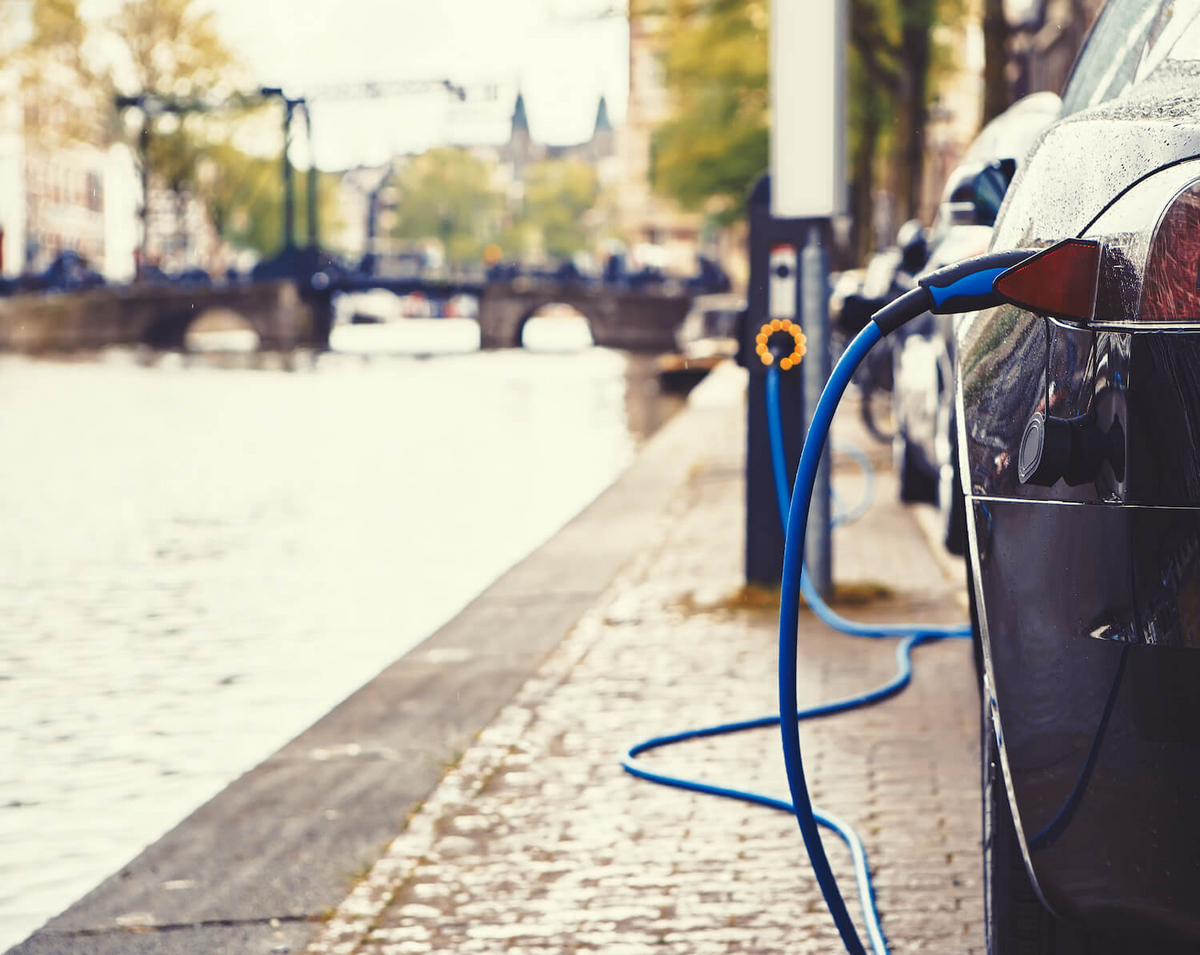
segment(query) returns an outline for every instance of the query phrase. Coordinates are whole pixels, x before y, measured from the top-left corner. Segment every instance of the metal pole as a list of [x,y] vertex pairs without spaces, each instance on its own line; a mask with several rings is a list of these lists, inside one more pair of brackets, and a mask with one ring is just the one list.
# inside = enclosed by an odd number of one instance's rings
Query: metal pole
[[139,141],[141,185],[142,192],[140,209],[141,231],[135,273],[136,280],[141,281],[145,274],[149,246],[150,196],[150,188],[151,180],[149,166],[149,154],[151,135],[151,118],[148,113],[143,112],[142,127],[139,133]]
[[[806,240],[800,259],[803,326],[807,339],[807,353],[800,366],[804,381],[805,431],[809,428],[822,391],[831,374],[828,256],[824,241],[830,232],[828,220],[813,220],[808,227]],[[806,562],[811,580],[822,596],[829,599],[832,589],[832,567],[830,487],[830,453],[826,447],[817,475],[809,517],[806,538]]]
[[308,243],[311,248],[316,249],[319,243],[318,232],[318,178],[313,151],[313,127],[310,108],[307,101],[302,101],[305,115],[308,155],[309,164],[307,171],[307,195]]
[[282,160],[282,169],[284,193],[284,249],[292,249],[295,244],[294,203],[294,191],[293,172],[290,160],[291,132],[294,104],[292,100],[285,99],[284,132],[284,138]]

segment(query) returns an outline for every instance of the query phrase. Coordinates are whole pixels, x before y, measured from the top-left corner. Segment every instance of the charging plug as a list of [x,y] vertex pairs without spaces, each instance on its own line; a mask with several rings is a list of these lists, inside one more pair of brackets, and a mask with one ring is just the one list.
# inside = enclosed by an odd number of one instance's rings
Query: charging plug
[[872,319],[885,336],[927,311],[936,314],[954,314],[973,311],[998,305],[1005,301],[994,289],[995,281],[1011,268],[1025,261],[1039,250],[1012,250],[1004,252],[987,253],[964,260],[919,278],[918,287],[894,300],[876,313]]

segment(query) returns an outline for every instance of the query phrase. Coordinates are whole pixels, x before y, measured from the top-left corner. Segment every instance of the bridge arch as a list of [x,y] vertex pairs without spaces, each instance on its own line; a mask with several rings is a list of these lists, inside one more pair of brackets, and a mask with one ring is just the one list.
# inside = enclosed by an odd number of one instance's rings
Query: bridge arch
[[691,304],[691,296],[652,288],[644,289],[611,288],[591,285],[524,280],[507,283],[489,283],[483,287],[479,308],[481,346],[486,349],[520,347],[525,324],[538,309],[555,302],[569,305],[585,317],[596,345],[635,351],[669,351],[675,347],[675,332]]
[[294,283],[278,281],[257,283],[252,285],[147,287],[124,293],[118,292],[125,311],[136,316],[136,341],[158,349],[187,351],[188,332],[199,322],[208,323],[221,314],[226,327],[238,327],[253,331],[257,338],[257,348],[269,350],[288,350],[315,336],[319,303],[303,302]]
[[202,300],[190,302],[173,302],[156,310],[143,327],[139,342],[157,349],[181,351],[205,350],[195,337],[196,333],[211,331],[231,332],[235,331],[250,332],[254,337],[254,348],[258,348],[264,337],[263,323],[255,320],[254,312],[230,307],[224,304],[209,304]]
[[183,344],[184,350],[190,352],[218,351],[223,352],[255,352],[261,347],[262,335],[251,318],[240,311],[226,306],[214,306],[198,312],[185,329]]
[[[549,298],[544,302],[535,304],[525,310],[515,329],[513,347],[528,348],[531,344],[526,337],[532,323],[535,330],[535,340],[541,323],[568,322],[582,323],[586,329],[589,347],[596,342],[595,320],[575,303]],[[540,348],[535,342],[533,346],[536,351]]]

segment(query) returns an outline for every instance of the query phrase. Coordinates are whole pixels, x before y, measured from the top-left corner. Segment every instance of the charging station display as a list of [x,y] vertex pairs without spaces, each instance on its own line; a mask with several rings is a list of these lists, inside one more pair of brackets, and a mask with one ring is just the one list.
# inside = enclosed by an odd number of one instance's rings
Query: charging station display
[[797,285],[797,255],[795,245],[780,244],[772,247],[769,260],[768,317],[774,319],[796,319]]

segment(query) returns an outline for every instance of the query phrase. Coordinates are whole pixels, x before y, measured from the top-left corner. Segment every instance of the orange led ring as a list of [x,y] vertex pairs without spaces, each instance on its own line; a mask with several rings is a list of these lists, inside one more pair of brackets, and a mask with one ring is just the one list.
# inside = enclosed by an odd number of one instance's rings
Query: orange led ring
[[767,343],[772,334],[781,331],[790,333],[795,341],[791,354],[781,359],[779,365],[781,369],[786,371],[798,365],[806,353],[806,337],[798,324],[786,319],[774,319],[762,325],[756,339],[756,352],[763,364],[769,367],[774,361],[774,356],[769,349]]

